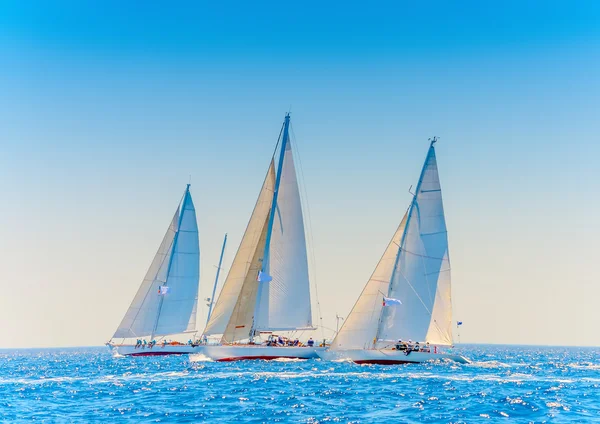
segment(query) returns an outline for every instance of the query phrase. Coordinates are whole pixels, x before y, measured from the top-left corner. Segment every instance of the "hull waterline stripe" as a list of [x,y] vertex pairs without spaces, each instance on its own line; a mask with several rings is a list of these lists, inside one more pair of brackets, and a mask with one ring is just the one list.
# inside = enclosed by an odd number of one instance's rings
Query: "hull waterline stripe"
[[234,357],[222,358],[215,361],[222,362],[228,362],[246,360],[271,360],[283,358],[288,359],[303,359],[307,360],[309,358],[295,356],[274,355],[276,356],[244,356]]

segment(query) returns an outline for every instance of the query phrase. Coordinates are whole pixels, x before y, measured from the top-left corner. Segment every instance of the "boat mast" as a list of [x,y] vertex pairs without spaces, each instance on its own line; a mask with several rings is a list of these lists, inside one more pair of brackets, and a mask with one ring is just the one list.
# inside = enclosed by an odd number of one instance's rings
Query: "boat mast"
[[[288,112],[285,117],[283,132],[283,137],[281,141],[280,153],[273,195],[267,229],[264,253],[262,262],[261,273],[268,275],[269,267],[269,252],[275,214],[277,207],[277,201],[282,172],[283,165],[289,134],[290,113]],[[251,342],[253,342],[256,324],[256,317],[261,298],[262,286],[262,281],[259,280],[258,283],[256,300],[253,317],[252,325],[249,336]]]
[[217,269],[216,276],[213,288],[212,295],[209,301],[209,307],[206,326],[207,325],[208,325],[212,311],[213,306],[215,302],[214,301],[217,286],[223,258],[227,240],[227,232],[224,237],[224,239],[221,252],[219,261]]
[[[408,230],[413,209],[416,202],[417,196],[420,190],[422,182],[431,150],[437,141],[437,137],[434,136],[430,141],[430,146],[427,153],[415,191],[409,210],[405,226],[400,242],[398,253],[396,257],[388,290],[387,297],[391,295],[393,275],[398,265],[398,263],[404,244],[406,235]],[[380,316],[376,335],[373,341],[373,347],[375,348],[379,336],[384,313],[385,309],[382,309]]]
[[[174,252],[177,242],[180,230],[182,218],[185,211],[185,207],[189,196],[189,192],[190,184],[187,184],[186,190],[185,192],[177,227],[176,233],[175,233],[172,245],[172,249],[167,270],[165,283],[167,282],[169,274],[171,269],[174,256]],[[155,334],[158,324],[164,300],[164,295],[161,294],[160,297],[158,309],[155,321],[151,335],[150,340],[151,342],[154,338]]]
[[344,321],[344,318],[338,315],[338,313],[336,313],[336,331],[334,339],[337,335],[339,332],[339,324],[340,320],[343,321]]

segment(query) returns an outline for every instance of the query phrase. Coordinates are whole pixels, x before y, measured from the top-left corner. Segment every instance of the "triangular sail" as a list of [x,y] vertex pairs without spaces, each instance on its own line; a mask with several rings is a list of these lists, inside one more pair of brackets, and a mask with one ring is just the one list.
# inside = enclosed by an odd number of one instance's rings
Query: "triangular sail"
[[254,331],[279,330],[292,330],[312,327],[307,255],[301,203],[289,135],[289,116],[286,115],[276,171],[274,159],[272,160],[262,189],[239,249],[204,334],[223,334],[222,342],[232,342],[252,338]]
[[382,310],[383,295],[388,293],[389,287],[399,250],[402,236],[404,232],[407,215],[406,213],[364,289],[331,345],[330,350],[345,349],[363,349],[372,347]]
[[452,312],[450,294],[450,268],[447,233],[435,152],[432,142],[428,153],[408,216],[399,254],[388,292],[388,297],[402,300],[402,306],[383,308],[378,336],[381,340],[411,339],[417,341],[428,341],[435,344],[452,344]]
[[284,146],[280,183],[278,190],[276,209],[273,215],[273,226],[269,249],[268,272],[273,280],[261,284],[260,303],[257,307],[255,321],[255,330],[290,330],[312,327],[312,318],[306,244],[301,202],[297,178],[294,163],[291,142],[288,137]]
[[[264,249],[266,225],[269,214],[275,182],[275,168],[272,160],[270,165],[251,217],[229,272],[205,330],[204,335],[225,334],[230,320],[233,327],[225,336],[226,340],[230,341],[247,338],[251,327],[256,295],[256,277],[261,266],[260,262]],[[237,304],[236,314],[232,315]]]
[[[199,255],[198,232],[194,205],[188,189],[181,205],[177,210],[149,269],[140,287],[113,338],[130,338],[176,334],[195,329],[199,273]],[[159,286],[169,286],[168,294],[159,295]]]
[[199,249],[198,230],[194,205],[189,191],[183,202],[183,210],[180,218],[178,234],[176,235],[170,268],[166,283],[170,290],[168,294],[164,296],[162,306],[159,311],[158,319],[154,334],[160,336],[192,331],[196,329],[196,317],[198,294],[199,270]]

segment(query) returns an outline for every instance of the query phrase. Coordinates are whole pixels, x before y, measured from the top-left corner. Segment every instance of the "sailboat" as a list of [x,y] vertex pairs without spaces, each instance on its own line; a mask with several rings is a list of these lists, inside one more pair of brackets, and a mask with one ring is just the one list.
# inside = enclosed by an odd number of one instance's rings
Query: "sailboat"
[[194,349],[191,343],[167,340],[167,338],[185,337],[185,333],[195,333],[199,279],[199,251],[198,230],[195,211],[188,183],[183,197],[155,256],[130,306],[115,333],[107,345],[115,354],[136,356],[181,354],[192,353]]
[[288,112],[285,117],[277,148],[272,158],[255,206],[238,250],[202,337],[220,336],[219,344],[206,344],[198,347],[198,352],[214,360],[227,361],[251,359],[302,358],[318,357],[314,347],[303,347],[298,341],[280,343],[283,339],[281,332],[292,332],[313,330],[306,244],[301,201],[289,135],[290,117]]
[[415,363],[440,359],[445,359],[463,363],[469,362],[465,357],[450,353],[443,353],[440,347],[452,345],[451,271],[448,249],[448,239],[434,144],[438,140],[434,137],[431,142],[412,201],[379,262],[348,317],[327,350],[319,353],[320,358],[328,360],[349,359],[357,363],[386,364]]

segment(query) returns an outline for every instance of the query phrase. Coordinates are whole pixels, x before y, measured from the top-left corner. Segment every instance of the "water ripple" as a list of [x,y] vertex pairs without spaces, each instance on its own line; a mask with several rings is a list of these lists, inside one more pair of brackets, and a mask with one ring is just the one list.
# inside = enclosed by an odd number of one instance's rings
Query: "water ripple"
[[401,366],[356,365],[348,362],[290,361],[219,363],[191,357],[172,357],[112,358],[106,349],[97,348],[0,351],[0,421],[85,422],[183,422],[214,421],[323,423],[328,422],[444,422],[461,423],[514,420],[521,422],[581,422],[600,421],[600,349],[491,346],[462,346],[455,350],[473,360],[472,364],[462,365],[443,362]]

